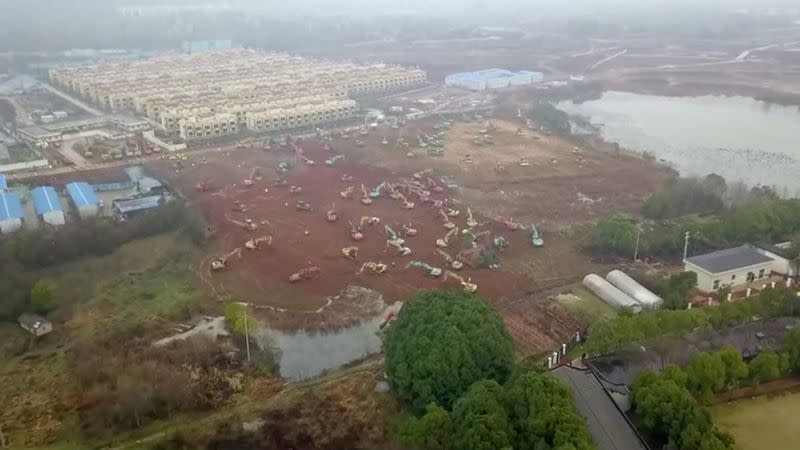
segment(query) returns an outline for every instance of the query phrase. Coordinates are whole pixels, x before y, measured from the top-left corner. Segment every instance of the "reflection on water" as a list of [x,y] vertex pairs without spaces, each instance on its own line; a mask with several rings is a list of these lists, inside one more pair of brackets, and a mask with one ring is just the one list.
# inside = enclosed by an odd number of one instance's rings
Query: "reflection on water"
[[617,92],[606,92],[601,99],[578,104],[563,101],[556,106],[570,113],[588,117],[594,125],[599,127],[605,139],[634,150],[650,152],[674,165],[682,174],[701,176],[714,172],[730,180],[739,180],[751,185],[759,184],[777,186],[778,193],[800,194],[800,177],[795,176],[800,170],[800,108],[775,105],[745,97],[704,96],[700,97],[667,97]]
[[277,349],[279,353],[280,376],[294,380],[311,378],[321,375],[324,371],[337,368],[380,351],[382,342],[377,332],[390,311],[398,312],[402,304],[398,302],[389,307],[381,314],[354,326],[333,331],[317,332],[300,331],[296,332],[286,332],[265,327],[255,336],[260,346],[269,346]]

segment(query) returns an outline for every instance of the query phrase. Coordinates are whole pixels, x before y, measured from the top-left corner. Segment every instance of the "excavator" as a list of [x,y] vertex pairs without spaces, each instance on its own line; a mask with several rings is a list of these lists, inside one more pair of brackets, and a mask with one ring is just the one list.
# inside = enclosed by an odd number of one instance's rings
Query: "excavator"
[[326,220],[329,222],[335,222],[338,220],[338,216],[335,209],[335,203],[333,203],[330,210],[327,211],[326,216]]
[[434,267],[420,261],[410,261],[406,267],[407,269],[413,267],[418,268],[422,268],[425,272],[427,276],[434,278],[441,276],[443,272],[441,268]]
[[385,137],[384,136],[381,142],[382,145],[388,145],[388,139]]
[[507,240],[502,236],[495,236],[493,239],[493,244],[499,251],[503,251],[506,247],[507,248],[509,244]]
[[343,174],[340,179],[341,182],[347,183],[352,182],[354,178],[350,175],[346,174]]
[[442,193],[444,192],[444,188],[437,183],[436,182],[433,178],[429,177],[427,179],[428,188],[433,192],[438,193]]
[[384,181],[381,183],[369,192],[369,197],[372,198],[376,198],[380,197],[381,193],[381,190],[385,187],[387,183]]
[[468,293],[475,293],[478,288],[477,284],[472,283],[470,279],[465,280],[464,278],[448,270],[445,273],[444,281],[450,278],[457,280],[461,286],[464,291]]
[[215,180],[212,179],[208,179],[198,183],[195,187],[196,191],[199,192],[204,192],[208,191],[210,183],[211,183]]
[[530,163],[525,156],[521,156],[519,162],[519,166],[522,167],[528,167],[531,165]]
[[241,249],[242,248],[238,247],[226,254],[216,258],[211,261],[210,265],[211,271],[218,271],[229,267],[228,264],[228,260],[235,255],[241,258]]
[[231,222],[241,227],[246,230],[250,231],[254,231],[256,230],[258,226],[256,222],[251,219],[247,218],[246,217],[244,223],[226,216],[227,219]]
[[273,237],[269,235],[265,235],[255,238],[251,239],[245,242],[244,247],[249,250],[254,251],[260,249],[263,242],[267,246],[271,245]]
[[403,208],[406,209],[413,209],[415,206],[414,202],[410,202],[402,193],[398,192],[397,194],[402,201],[403,203]]
[[305,165],[310,166],[314,166],[316,162],[308,158],[302,154],[301,153],[297,153],[297,156],[302,160]]
[[456,225],[452,221],[451,222],[449,217],[444,211],[440,209],[439,212],[440,214],[443,219],[443,227],[448,230],[450,230],[455,229]]
[[394,230],[387,225],[385,225],[384,230],[387,236],[387,240],[396,242],[400,245],[404,244],[405,243],[404,239],[397,234]]
[[448,208],[445,213],[449,217],[457,217],[460,215],[460,211],[456,209],[452,208]]
[[357,258],[359,249],[357,246],[348,246],[341,249],[343,256],[349,259],[355,260]]
[[295,206],[296,210],[301,211],[311,211],[312,209],[311,205],[308,201],[300,200],[298,201],[297,201]]
[[298,271],[289,276],[289,282],[297,282],[310,279],[313,276],[320,271],[319,267],[315,266],[309,266]]
[[340,197],[344,199],[352,199],[352,195],[354,190],[354,186],[349,186],[349,187],[339,193]]
[[405,236],[410,237],[416,236],[418,231],[417,230],[413,225],[414,224],[408,223],[410,224],[405,224],[402,226],[403,230]]
[[333,149],[329,142],[326,141],[323,146],[323,149],[326,151],[332,151]]
[[327,167],[331,167],[335,165],[337,161],[344,158],[344,154],[340,154],[325,160],[325,164]]
[[453,228],[442,238],[436,240],[435,245],[438,248],[447,248],[449,245],[449,239],[454,236],[457,236],[458,232],[458,228]]
[[467,211],[467,217],[466,224],[469,228],[473,228],[477,226],[479,224],[478,223],[474,218],[471,210],[468,206]]
[[530,224],[530,233],[531,244],[535,247],[541,247],[544,245],[544,241],[534,224]]
[[436,252],[445,259],[453,270],[461,270],[464,266],[463,262],[459,261],[459,260],[454,258],[447,253],[440,249],[437,249]]
[[293,185],[289,187],[289,193],[296,194],[302,193],[303,192],[303,188],[301,186],[297,186]]
[[382,274],[388,271],[388,266],[381,262],[377,262],[369,261],[364,263],[358,273],[363,273],[366,269],[369,273],[378,274]]
[[412,176],[412,178],[416,180],[420,180],[426,175],[433,172],[433,169],[426,169],[421,171],[415,172]]
[[513,221],[513,218],[509,218],[504,216],[498,216],[497,215],[496,220],[506,226],[507,229],[511,231],[515,231],[521,228],[521,224],[517,223]]
[[362,194],[361,203],[364,205],[369,205],[372,203],[372,199],[370,198],[364,185],[365,184],[361,184],[361,188]]
[[355,241],[361,241],[364,237],[363,233],[361,231],[361,227],[356,227],[352,222],[348,222],[351,228],[350,234],[352,239]]

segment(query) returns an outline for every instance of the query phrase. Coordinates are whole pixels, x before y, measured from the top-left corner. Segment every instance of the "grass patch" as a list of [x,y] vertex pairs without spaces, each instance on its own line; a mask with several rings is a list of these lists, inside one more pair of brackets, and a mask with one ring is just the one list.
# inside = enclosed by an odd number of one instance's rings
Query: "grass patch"
[[796,427],[797,418],[800,413],[800,393],[790,393],[773,397],[763,396],[752,399],[743,399],[731,403],[715,405],[712,409],[714,420],[718,427],[734,436],[737,448],[741,450],[790,450],[798,448],[800,440],[800,428]]
[[601,299],[592,293],[582,285],[578,284],[571,287],[568,294],[557,296],[556,303],[571,313],[576,315],[580,320],[588,324],[600,321],[614,318],[617,314],[613,308]]

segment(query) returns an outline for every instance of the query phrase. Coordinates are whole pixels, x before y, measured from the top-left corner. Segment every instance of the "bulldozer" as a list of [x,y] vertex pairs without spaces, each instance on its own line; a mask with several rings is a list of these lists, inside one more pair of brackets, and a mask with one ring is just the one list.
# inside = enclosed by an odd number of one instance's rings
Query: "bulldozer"
[[256,238],[251,239],[245,242],[244,247],[249,250],[254,251],[260,249],[262,244],[264,244],[267,246],[271,245],[272,241],[272,236],[268,235],[264,235]]
[[343,256],[349,259],[353,260],[357,259],[358,255],[359,248],[356,246],[350,246],[346,247],[344,247],[341,251]]
[[479,224],[478,223],[474,218],[471,210],[468,206],[467,211],[467,217],[466,224],[469,228],[473,228],[477,226]]
[[425,272],[427,276],[434,278],[441,276],[443,272],[441,268],[434,267],[420,261],[411,261],[407,264],[406,268],[422,268]]
[[330,210],[327,211],[326,216],[326,220],[329,222],[335,222],[338,220],[338,216],[335,209],[335,203],[333,203]]
[[218,271],[229,267],[228,262],[231,257],[236,256],[241,257],[241,249],[242,248],[238,247],[226,254],[216,258],[211,261],[210,266],[211,271]]
[[439,213],[443,220],[443,227],[448,230],[450,230],[455,229],[456,225],[451,220],[450,222],[450,217],[442,210],[440,208]]
[[448,281],[448,278],[454,279],[458,281],[464,291],[468,293],[475,293],[478,288],[477,284],[472,283],[470,279],[465,280],[464,278],[448,270],[445,272],[444,281]]
[[454,258],[444,251],[440,249],[436,249],[436,253],[443,257],[449,264],[451,269],[456,270],[460,270],[464,267],[464,263]]
[[442,238],[436,240],[435,245],[438,248],[447,248],[449,245],[449,239],[454,236],[458,236],[458,230],[457,228],[453,228]]
[[344,154],[340,154],[325,160],[325,166],[329,167],[333,167],[336,163],[339,160],[344,158]]
[[361,184],[361,188],[362,194],[361,203],[364,205],[369,205],[372,203],[372,199],[370,198],[364,185],[365,184]]
[[355,241],[361,241],[364,237],[363,233],[361,231],[361,227],[356,227],[352,222],[348,222],[351,228],[350,233],[351,238]]
[[535,247],[541,247],[544,245],[544,241],[534,224],[530,224],[530,234],[531,244]]
[[360,274],[364,272],[365,270],[373,274],[382,274],[388,272],[388,266],[380,261],[378,262],[369,261],[364,263],[358,273]]
[[316,266],[309,266],[298,271],[289,276],[289,281],[292,283],[310,279],[317,273],[321,270]]
[[349,187],[344,190],[345,191],[340,191],[340,197],[344,199],[352,199],[352,195],[354,190],[354,186],[349,186]]

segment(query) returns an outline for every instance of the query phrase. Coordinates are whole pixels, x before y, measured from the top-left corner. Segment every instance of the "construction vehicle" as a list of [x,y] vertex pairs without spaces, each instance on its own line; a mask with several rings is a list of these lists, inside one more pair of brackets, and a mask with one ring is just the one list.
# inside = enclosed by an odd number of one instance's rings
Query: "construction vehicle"
[[418,232],[416,228],[411,224],[404,224],[403,227],[403,231],[404,235],[408,237],[412,237],[416,236]]
[[302,193],[303,192],[303,188],[301,186],[297,186],[293,185],[289,187],[289,193],[296,194]]
[[395,248],[398,256],[406,256],[411,254],[412,250],[408,247],[403,245],[404,241],[401,237],[395,240],[387,239],[387,246],[391,246]]
[[369,261],[364,263],[358,273],[363,273],[366,269],[369,273],[378,274],[382,274],[388,271],[388,266],[381,262],[377,262]]
[[452,208],[448,208],[445,213],[448,217],[457,217],[460,215],[460,211],[456,209]]
[[471,210],[468,206],[467,211],[467,215],[466,224],[469,228],[473,228],[477,226],[479,224],[478,223],[474,218]]
[[442,269],[440,268],[434,267],[420,261],[410,261],[406,267],[407,269],[412,267],[417,268],[422,268],[425,272],[427,276],[434,278],[438,277],[442,275]]
[[398,192],[398,196],[399,196],[403,203],[403,208],[406,209],[413,209],[416,205],[412,202],[408,201],[406,197],[401,193]]
[[485,144],[485,140],[483,136],[482,135],[480,136],[476,136],[473,140],[473,144],[479,146],[481,146]]
[[359,147],[364,147],[364,141],[360,140],[361,139],[356,139],[355,141],[355,145]]
[[313,276],[320,271],[319,267],[315,266],[309,266],[298,271],[289,276],[289,282],[297,282],[310,279]]
[[310,166],[314,166],[316,162],[308,158],[302,154],[301,153],[297,153],[297,156],[302,160],[305,165]]
[[495,142],[492,136],[488,134],[487,134],[483,136],[484,143],[489,145],[493,145]]
[[437,183],[433,178],[429,177],[427,179],[427,184],[429,189],[433,192],[438,193],[442,193],[444,192],[444,188]]
[[441,248],[447,248],[449,245],[449,239],[454,236],[458,236],[458,230],[457,228],[453,228],[442,238],[436,240],[435,245],[436,247]]
[[440,249],[436,249],[436,253],[437,253],[445,259],[453,270],[461,270],[464,266],[463,262],[459,261],[459,260],[452,257],[444,251]]
[[262,147],[264,151],[270,151],[272,150],[272,146],[270,141],[269,139],[265,139],[263,142],[263,143]]
[[331,167],[335,165],[337,161],[344,158],[344,154],[340,154],[325,160],[325,164],[327,167]]
[[474,160],[471,155],[472,154],[466,154],[463,160],[461,161],[465,164],[474,164]]
[[309,211],[309,213],[312,209],[311,206],[309,202],[302,200],[298,200],[300,201],[297,201],[295,206],[296,210],[301,211]]
[[378,225],[380,222],[380,218],[375,216],[362,216],[360,220],[359,225],[361,227],[368,224],[368,225],[373,226]]
[[381,183],[369,192],[369,197],[372,198],[378,198],[381,194],[381,190],[385,187],[387,183],[384,181]]
[[255,231],[258,227],[257,223],[251,219],[247,218],[246,217],[244,222],[242,222],[229,218],[227,218],[229,221],[241,227],[246,230],[251,231]]
[[503,251],[506,247],[507,248],[509,244],[507,240],[502,236],[495,236],[493,239],[493,244],[499,251]]
[[388,139],[385,137],[384,136],[381,142],[382,145],[388,145]]
[[210,265],[211,271],[218,271],[229,267],[228,263],[229,259],[235,255],[241,258],[241,248],[238,247],[226,254],[216,258],[211,261]]
[[351,238],[355,241],[361,241],[364,237],[363,233],[361,231],[361,227],[356,227],[352,222],[348,222],[351,228],[350,233]]
[[418,147],[421,148],[425,148],[428,146],[422,135],[419,135],[418,138]]
[[199,192],[206,192],[209,188],[210,183],[213,182],[213,179],[208,179],[198,183],[195,187],[196,191]]
[[272,236],[268,235],[265,235],[246,241],[244,245],[247,250],[253,251],[258,250],[263,242],[267,246],[271,245],[272,241]]
[[530,233],[531,244],[535,247],[541,247],[544,245],[544,241],[534,224],[530,224]]
[[345,189],[346,190],[340,192],[340,197],[344,199],[352,199],[352,195],[354,190],[354,186],[349,186],[349,187]]
[[361,188],[362,194],[361,203],[365,205],[369,205],[372,203],[372,199],[370,198],[364,185],[365,184],[361,184]]
[[525,156],[521,156],[519,162],[519,166],[522,167],[528,167],[530,166],[530,162],[527,160]]
[[251,186],[253,185],[255,181],[259,181],[262,179],[261,170],[259,167],[254,167],[251,171],[248,177],[243,182],[245,186]]
[[244,213],[248,210],[247,209],[246,205],[238,200],[234,200],[234,207],[232,208],[233,210],[239,212]]
[[451,222],[449,217],[443,210],[439,209],[440,216],[442,217],[443,221],[443,227],[448,230],[456,229],[454,228],[456,227],[455,223]]
[[368,131],[366,127],[364,125],[359,131],[359,135],[363,136],[367,136],[368,135]]
[[389,197],[394,200],[400,200],[402,196],[402,195],[396,188],[393,183],[387,183],[386,188],[386,189],[389,193]]
[[464,291],[468,293],[475,293],[479,287],[477,285],[471,282],[471,278],[466,280],[462,277],[448,270],[445,273],[444,281],[446,281],[450,278],[457,280],[461,286]]
[[357,246],[350,246],[348,247],[342,248],[341,252],[343,256],[349,259],[355,260],[357,258],[359,249]]
[[405,243],[405,240],[398,235],[394,230],[387,225],[385,225],[384,230],[386,234],[388,239],[387,240],[396,242],[401,245]]
[[525,135],[525,131],[521,128],[517,128],[517,129],[515,133],[516,136],[523,136]]
[[335,203],[333,203],[330,210],[327,211],[326,216],[326,220],[329,222],[335,222],[338,220],[338,216],[335,210]]
[[323,146],[323,149],[326,151],[332,151],[333,149],[331,145],[327,142],[325,142]]
[[350,175],[346,174],[343,174],[340,179],[340,181],[347,183],[352,182],[354,178]]
[[515,231],[522,227],[521,224],[514,222],[512,218],[510,218],[503,216],[497,216],[496,220],[506,226],[506,228],[510,231]]
[[279,162],[277,170],[280,173],[285,173],[294,166],[294,162],[291,160],[284,160],[280,162]]

